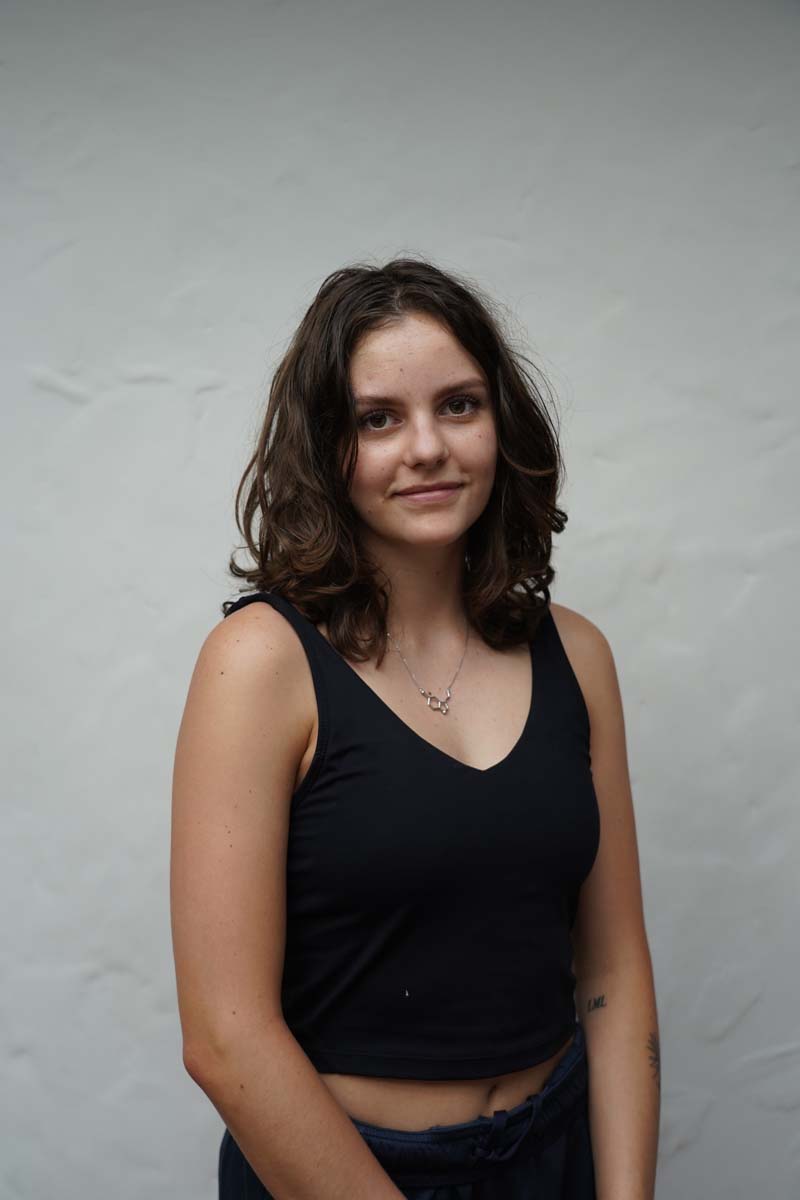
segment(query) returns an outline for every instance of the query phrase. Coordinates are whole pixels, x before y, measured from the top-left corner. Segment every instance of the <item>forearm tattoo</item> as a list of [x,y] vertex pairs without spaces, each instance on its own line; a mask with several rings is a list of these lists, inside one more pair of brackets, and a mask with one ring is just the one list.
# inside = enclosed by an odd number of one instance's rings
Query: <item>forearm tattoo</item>
[[[650,1032],[647,1043],[648,1054],[653,1077],[660,1094],[660,1049],[658,1032]],[[598,1009],[607,1007],[605,994],[601,993],[589,999],[587,1003],[587,1013]]]
[[653,1075],[660,1093],[660,1055],[659,1038],[657,1032],[652,1032],[648,1039],[648,1047],[651,1067],[653,1071]]

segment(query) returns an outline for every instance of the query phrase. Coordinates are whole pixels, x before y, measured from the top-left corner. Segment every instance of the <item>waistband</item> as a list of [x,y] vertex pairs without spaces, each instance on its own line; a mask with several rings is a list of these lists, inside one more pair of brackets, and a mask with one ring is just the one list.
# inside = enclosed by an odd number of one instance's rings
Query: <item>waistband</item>
[[541,1091],[532,1094],[510,1110],[496,1109],[491,1117],[482,1115],[470,1121],[451,1125],[435,1125],[420,1131],[395,1130],[351,1119],[387,1172],[398,1185],[421,1187],[474,1182],[495,1174],[499,1164],[510,1161],[523,1163],[558,1137],[588,1100],[588,1068],[583,1027],[578,1022],[572,1044],[546,1081]]

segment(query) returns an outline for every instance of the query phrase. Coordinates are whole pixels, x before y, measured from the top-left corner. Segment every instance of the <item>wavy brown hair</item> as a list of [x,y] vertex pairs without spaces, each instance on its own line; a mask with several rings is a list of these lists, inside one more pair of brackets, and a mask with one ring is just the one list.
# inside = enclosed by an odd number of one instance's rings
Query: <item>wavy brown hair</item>
[[[481,366],[489,382],[499,448],[495,481],[487,506],[468,531],[462,585],[466,617],[489,645],[498,649],[531,639],[550,599],[552,534],[564,530],[568,515],[556,503],[564,472],[556,426],[543,399],[552,393],[541,371],[503,333],[497,309],[478,286],[419,257],[401,257],[380,266],[359,263],[336,270],[325,279],[301,321],[273,376],[265,415],[252,455],[236,492],[236,520],[252,562],[242,567],[230,556],[229,572],[251,584],[241,594],[267,589],[285,596],[314,624],[324,621],[329,642],[346,658],[363,662],[375,654],[379,665],[387,649],[386,622],[390,584],[360,544],[357,515],[348,496],[358,450],[356,408],[349,381],[349,363],[358,341],[367,333],[412,313],[427,313],[444,325]],[[234,601],[221,605],[225,617]]]

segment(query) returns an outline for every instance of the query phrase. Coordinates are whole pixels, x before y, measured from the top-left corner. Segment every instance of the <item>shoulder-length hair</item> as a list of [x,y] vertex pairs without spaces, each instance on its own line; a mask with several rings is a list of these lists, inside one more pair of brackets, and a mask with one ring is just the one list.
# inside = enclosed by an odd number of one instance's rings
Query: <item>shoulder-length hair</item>
[[[402,257],[380,266],[359,263],[336,270],[324,280],[273,375],[266,412],[254,449],[236,492],[236,522],[253,562],[240,567],[231,554],[228,572],[250,584],[241,594],[259,590],[275,591],[289,600],[315,625],[325,621],[328,640],[346,658],[362,662],[376,654],[379,665],[387,651],[386,622],[390,585],[359,542],[358,517],[348,496],[358,450],[358,426],[348,367],[356,345],[367,332],[416,312],[435,317],[481,365],[489,384],[499,446],[494,490],[480,517],[468,530],[462,582],[465,616],[489,645],[497,649],[530,640],[550,601],[552,533],[563,531],[568,516],[556,503],[564,472],[556,427],[542,397],[551,390],[541,371],[504,335],[494,305],[477,286],[418,257]],[[221,605],[225,617],[234,600]]]

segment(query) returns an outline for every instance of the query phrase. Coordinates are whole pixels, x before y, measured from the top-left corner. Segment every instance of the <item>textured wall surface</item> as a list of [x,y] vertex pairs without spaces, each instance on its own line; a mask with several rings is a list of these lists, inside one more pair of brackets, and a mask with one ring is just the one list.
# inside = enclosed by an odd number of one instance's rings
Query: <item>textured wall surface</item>
[[235,586],[225,570],[235,535],[232,499],[275,360],[321,279],[339,264],[412,249],[472,275],[508,307],[559,396],[568,478],[554,598],[588,615],[610,639],[623,689],[648,928],[658,988],[663,1088],[658,1200],[800,1196],[800,1024],[797,1013],[798,709],[798,442],[800,10],[787,0],[409,2],[389,5],[368,0],[120,3],[6,0],[1,13],[0,116],[2,175],[2,472],[6,614],[4,667],[0,1184],[1,1200],[213,1199],[221,1119],[182,1067],[168,913],[170,786],[176,733],[196,653]]

